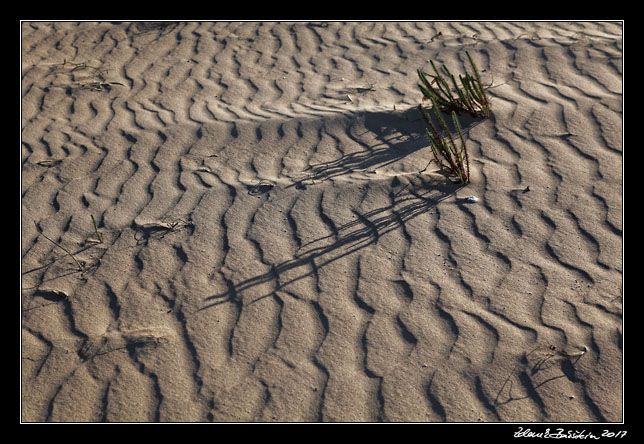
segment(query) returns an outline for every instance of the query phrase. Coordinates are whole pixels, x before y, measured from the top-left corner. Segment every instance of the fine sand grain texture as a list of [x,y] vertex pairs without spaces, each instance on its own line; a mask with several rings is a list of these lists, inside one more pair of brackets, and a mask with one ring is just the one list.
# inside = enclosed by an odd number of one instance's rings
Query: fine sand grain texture
[[[622,23],[513,22],[150,23],[22,22],[21,296],[22,422],[176,421],[486,422],[618,422],[622,420]],[[469,51],[488,89],[493,114],[487,119],[461,118],[469,151],[473,182],[458,186],[427,163],[432,157],[423,122],[415,106],[422,102],[416,69],[431,70],[430,60],[447,65],[454,74],[470,68],[464,51]]]

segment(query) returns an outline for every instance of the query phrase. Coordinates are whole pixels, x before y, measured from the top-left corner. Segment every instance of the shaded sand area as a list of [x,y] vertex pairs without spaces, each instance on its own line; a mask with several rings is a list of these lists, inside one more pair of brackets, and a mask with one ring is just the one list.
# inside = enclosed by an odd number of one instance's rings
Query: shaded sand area
[[[622,419],[622,23],[391,22],[379,23],[168,23],[22,22],[21,298],[22,421],[246,421],[614,422]],[[430,70],[430,59],[463,74],[468,50],[489,89],[493,113],[489,119],[463,119],[473,173],[469,186],[454,185],[432,165],[421,174],[431,156],[423,122],[415,108],[421,100],[416,69]]]

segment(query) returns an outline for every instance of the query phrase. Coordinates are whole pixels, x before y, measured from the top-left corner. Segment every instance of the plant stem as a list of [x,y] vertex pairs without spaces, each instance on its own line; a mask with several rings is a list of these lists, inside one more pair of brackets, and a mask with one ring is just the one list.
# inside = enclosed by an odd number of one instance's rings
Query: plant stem
[[91,215],[91,217],[95,231],[95,233],[98,239],[98,241],[102,243],[103,241],[103,237],[102,233],[98,231],[97,226],[95,219],[93,215]]
[[44,233],[39,227],[35,220],[34,222],[35,226],[38,232],[43,235],[46,239],[67,253],[74,261],[77,264],[79,271],[82,271],[84,268],[76,259],[70,251],[65,248],[61,245],[54,241],[44,234]]

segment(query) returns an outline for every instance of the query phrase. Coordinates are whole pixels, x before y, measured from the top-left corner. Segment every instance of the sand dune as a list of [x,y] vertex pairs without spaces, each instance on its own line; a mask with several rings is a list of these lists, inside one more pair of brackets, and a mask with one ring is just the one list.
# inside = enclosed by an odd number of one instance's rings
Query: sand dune
[[[618,422],[622,420],[622,23],[513,22],[154,23],[22,22],[22,422],[181,421]],[[473,172],[469,186],[456,185],[426,163],[432,158],[423,123],[415,108],[421,99],[415,69],[428,68],[430,59],[463,73],[468,50],[490,87],[493,114],[489,119],[463,119]],[[92,215],[104,240],[97,243]]]

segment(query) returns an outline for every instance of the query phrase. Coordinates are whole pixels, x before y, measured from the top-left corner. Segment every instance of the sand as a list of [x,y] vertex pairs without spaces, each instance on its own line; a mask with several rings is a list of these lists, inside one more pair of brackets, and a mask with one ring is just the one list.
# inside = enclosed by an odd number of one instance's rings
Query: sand
[[[21,301],[21,421],[26,422],[619,422],[623,420],[622,237],[622,23],[515,22],[232,22],[174,23],[22,22]],[[465,51],[470,52],[487,86],[493,113],[488,119],[462,118],[472,171],[472,183],[458,186],[431,164],[431,150],[416,106],[421,102],[416,69],[430,70],[430,59],[462,74],[468,66]]]

